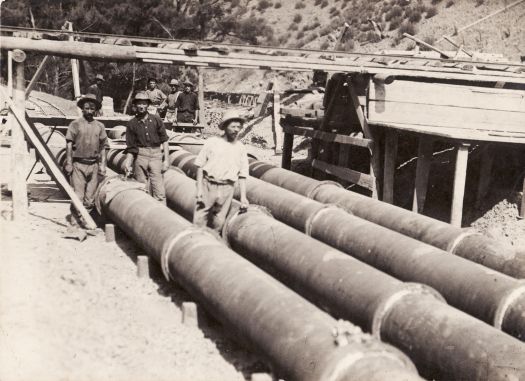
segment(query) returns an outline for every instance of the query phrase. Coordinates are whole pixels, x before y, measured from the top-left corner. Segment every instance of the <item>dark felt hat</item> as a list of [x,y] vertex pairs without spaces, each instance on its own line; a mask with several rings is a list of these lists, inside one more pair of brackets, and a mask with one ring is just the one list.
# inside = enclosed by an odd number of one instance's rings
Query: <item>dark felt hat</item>
[[87,94],[85,95],[77,101],[77,105],[79,108],[83,108],[83,105],[87,102],[92,102],[94,103],[97,110],[100,110],[102,106],[102,104],[97,100],[96,95],[92,94]]

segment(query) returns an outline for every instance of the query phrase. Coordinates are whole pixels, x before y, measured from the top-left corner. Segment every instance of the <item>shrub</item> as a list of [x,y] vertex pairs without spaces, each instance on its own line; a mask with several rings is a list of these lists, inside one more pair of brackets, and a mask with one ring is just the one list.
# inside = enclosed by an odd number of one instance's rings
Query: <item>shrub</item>
[[302,9],[306,7],[306,5],[302,2],[297,3],[295,5],[295,9]]
[[398,32],[398,36],[403,37],[403,34],[406,33],[411,35],[415,35],[416,33],[416,28],[414,24],[405,21],[399,28]]
[[428,9],[427,10],[426,15],[426,19],[429,19],[435,16],[438,12],[436,7],[432,7]]
[[305,44],[307,44],[315,40],[317,37],[316,33],[313,33],[309,35],[305,38]]
[[296,38],[298,39],[302,39],[304,36],[305,35],[303,31],[299,31],[297,34]]
[[320,46],[320,50],[326,50],[330,47],[330,43],[328,41],[324,41]]
[[294,31],[298,30],[298,25],[296,23],[292,23],[288,28],[289,31]]
[[454,1],[453,0],[449,0],[446,4],[446,8],[448,8],[454,5]]
[[327,35],[332,31],[332,27],[330,26],[326,26],[322,28],[319,32],[320,36],[324,36]]
[[408,22],[416,23],[420,21],[422,17],[421,13],[417,11],[412,11],[408,19],[410,21]]
[[366,33],[365,38],[366,41],[374,43],[380,41],[380,37],[374,32],[372,31],[370,31]]
[[293,19],[293,22],[297,24],[301,22],[302,20],[302,16],[300,14],[296,14]]
[[401,25],[402,19],[401,17],[396,17],[398,18],[395,18],[390,21],[389,30],[391,31],[396,29]]
[[333,14],[332,12],[332,17],[336,17],[341,15],[339,14],[341,14],[339,10],[336,10]]
[[484,4],[484,0],[477,0],[476,2],[476,6],[480,6],[480,5]]
[[274,8],[277,9],[281,8],[282,6],[283,5],[279,2],[278,2],[274,4]]
[[323,0],[321,4],[321,8],[326,8],[324,7],[328,6],[328,2],[327,0]]
[[[435,39],[435,38],[431,36],[428,36],[423,38],[423,41],[430,45],[434,45],[436,40]],[[431,49],[423,45],[421,45],[420,48],[420,50],[425,51],[430,51]]]
[[257,9],[260,11],[262,11],[268,8],[272,5],[270,1],[266,0],[260,0],[258,4]]
[[397,5],[396,4],[385,16],[385,20],[388,21],[396,17],[400,17],[403,15],[403,11],[401,7]]
[[314,5],[317,6],[321,4],[322,0],[315,0]]
[[338,10],[338,8],[334,6],[330,8],[329,13],[332,13]]
[[435,5],[441,2],[443,0],[432,0],[431,3],[433,5]]

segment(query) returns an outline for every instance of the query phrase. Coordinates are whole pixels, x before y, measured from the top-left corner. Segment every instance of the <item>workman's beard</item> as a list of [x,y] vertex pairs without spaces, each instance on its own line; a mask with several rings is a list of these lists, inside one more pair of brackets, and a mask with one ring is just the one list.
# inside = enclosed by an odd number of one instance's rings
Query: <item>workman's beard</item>
[[143,109],[137,108],[137,115],[140,116],[144,116],[147,112],[147,107],[146,107]]

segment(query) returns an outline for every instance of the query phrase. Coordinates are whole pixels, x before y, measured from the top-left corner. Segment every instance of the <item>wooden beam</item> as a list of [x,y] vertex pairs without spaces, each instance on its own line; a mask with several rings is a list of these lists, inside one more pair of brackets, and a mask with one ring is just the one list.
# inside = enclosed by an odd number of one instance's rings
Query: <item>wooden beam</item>
[[273,100],[272,123],[272,127],[273,131],[275,148],[274,147],[275,154],[282,154],[283,150],[283,136],[284,132],[280,122],[280,95],[277,86],[274,86],[273,93]]
[[431,137],[422,135],[419,139],[418,155],[414,190],[412,211],[416,213],[423,213],[424,207],[428,185],[429,172],[432,160],[433,152],[433,138]]
[[310,137],[328,142],[339,143],[345,145],[350,145],[362,147],[367,148],[371,148],[374,144],[372,140],[370,139],[363,138],[329,132],[314,130],[310,128],[284,125],[284,131],[287,133],[291,133],[295,135],[299,135],[303,136]]
[[381,172],[380,144],[375,144],[378,138],[369,126],[367,119],[361,107],[359,99],[352,86],[348,85],[346,87],[362,129],[365,138],[370,139],[375,143],[369,148],[371,157],[370,162],[370,175],[375,181],[375,185],[372,190],[372,198],[377,199],[379,198],[378,194],[380,189],[379,177]]
[[46,55],[41,62],[38,67],[30,82],[25,91],[25,97],[26,99],[30,96],[29,95],[33,89],[43,73],[46,66],[50,58],[50,56]]
[[[74,96],[75,100],[81,96],[80,86],[79,67],[79,63],[78,59],[74,58],[71,61],[72,80],[73,84]],[[73,33],[73,26],[72,22],[67,21],[66,23],[69,31]],[[74,42],[74,38],[75,38],[71,33],[68,37],[68,41]]]
[[519,214],[521,218],[525,218],[525,176],[523,180],[522,190],[521,205]]
[[362,173],[348,168],[339,167],[339,166],[327,163],[321,160],[315,159],[312,162],[312,167],[322,171],[327,174],[336,176],[340,179],[356,184],[370,190],[373,190],[375,182],[375,179],[371,175]]
[[453,194],[450,223],[454,226],[461,227],[462,223],[463,203],[466,179],[469,144],[460,144],[457,148],[457,152],[454,177]]
[[12,97],[13,91],[13,65],[12,52],[13,51],[9,50],[7,56],[7,88],[8,96]]
[[[8,106],[22,128],[32,145],[34,146],[50,174],[57,183],[60,188],[65,191],[70,198],[73,204],[84,219],[88,228],[93,229],[97,227],[95,223],[70,185],[60,169],[55,163],[53,156],[41,139],[35,127],[30,125],[26,120],[24,115],[9,97],[6,97],[4,90],[0,87],[0,94],[5,97]],[[25,185],[25,171],[22,174]],[[24,92],[22,92],[23,98],[25,102]]]
[[383,192],[383,197],[382,201],[394,204],[394,186],[396,163],[398,144],[398,132],[394,129],[386,129],[385,134],[385,153],[383,169],[384,169]]
[[282,158],[281,164],[282,168],[289,170],[291,170],[291,164],[293,151],[293,147],[294,135],[290,133],[284,133],[283,145]]
[[418,44],[437,52],[444,58],[453,58],[445,52],[429,44],[422,40],[411,35],[407,33],[403,33],[403,36],[413,40],[414,41]]
[[206,125],[205,107],[204,98],[204,68],[200,67],[197,68],[198,74],[198,91],[199,113],[199,118],[198,122],[202,125]]
[[[26,176],[27,171],[28,157],[29,156],[22,126],[17,123],[13,118],[10,118],[11,122],[11,160],[12,182],[13,220],[24,221],[28,218],[28,202]],[[19,50],[14,50],[13,55],[14,67],[16,75],[14,83],[13,96],[14,103],[9,97],[6,100],[8,104],[16,105],[16,108],[20,109],[22,113],[25,112],[25,81],[24,70],[25,66],[24,62],[26,58],[25,53]],[[11,107],[12,113],[14,107]]]
[[476,208],[479,208],[483,199],[488,191],[491,180],[491,175],[494,158],[494,151],[492,145],[487,145],[482,148],[479,176],[478,187],[475,205]]
[[350,157],[350,146],[345,144],[339,144],[339,150],[338,165],[342,167],[348,167],[349,163],[348,164]]

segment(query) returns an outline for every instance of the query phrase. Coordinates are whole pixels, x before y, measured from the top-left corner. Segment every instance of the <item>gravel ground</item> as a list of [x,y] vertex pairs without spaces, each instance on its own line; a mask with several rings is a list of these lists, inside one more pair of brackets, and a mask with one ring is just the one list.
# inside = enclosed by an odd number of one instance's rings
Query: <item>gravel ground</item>
[[[189,298],[183,290],[158,278],[138,278],[134,261],[140,250],[121,233],[117,243],[106,243],[102,232],[82,242],[63,238],[66,228],[64,217],[68,212],[69,204],[63,201],[52,183],[42,182],[32,187],[32,196],[49,202],[31,202],[29,223],[22,225],[0,219],[0,233],[3,245],[0,273],[0,381],[109,380],[121,381],[148,380],[244,380],[265,366],[259,359],[234,343],[216,322],[207,317],[199,328],[181,324],[180,304]],[[10,202],[4,199],[1,203],[2,217],[6,216]]]

